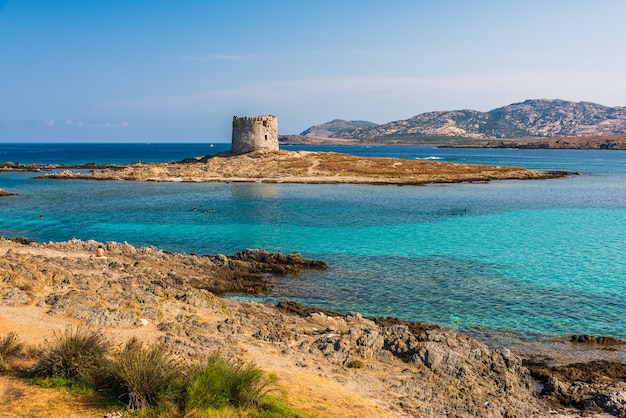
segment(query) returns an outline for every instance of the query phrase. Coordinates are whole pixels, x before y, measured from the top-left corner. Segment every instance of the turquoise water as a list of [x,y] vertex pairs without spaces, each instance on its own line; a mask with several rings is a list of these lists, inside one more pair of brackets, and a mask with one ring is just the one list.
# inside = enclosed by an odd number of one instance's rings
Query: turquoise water
[[[300,252],[306,257],[323,259],[332,266],[328,271],[278,279],[278,292],[254,298],[269,303],[291,298],[311,306],[443,324],[466,330],[478,327],[541,335],[584,333],[626,338],[626,153],[621,151],[577,151],[451,150],[427,147],[319,147],[358,154],[525,166],[533,168],[577,171],[582,174],[556,180],[500,182],[409,187],[357,185],[217,184],[104,182],[33,180],[33,173],[0,173],[0,187],[20,195],[0,200],[0,236],[24,236],[41,241],[77,238],[104,241],[127,241],[135,245],[154,245],[169,250],[203,254],[228,253],[258,247],[284,252]],[[108,150],[86,145],[84,151],[73,145],[68,162],[113,161],[130,156],[121,144]],[[139,148],[136,160],[170,159],[166,150],[156,156]],[[184,144],[175,146],[180,155],[197,156],[203,150]],[[27,153],[32,163],[45,154],[45,145],[37,145]],[[0,151],[17,162],[21,154],[5,144]],[[57,145],[60,159],[70,150]]]

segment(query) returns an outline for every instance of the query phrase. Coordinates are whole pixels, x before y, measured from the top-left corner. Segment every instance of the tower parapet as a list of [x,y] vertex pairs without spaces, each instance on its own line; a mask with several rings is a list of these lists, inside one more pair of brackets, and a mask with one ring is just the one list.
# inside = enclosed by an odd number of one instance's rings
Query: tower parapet
[[279,150],[278,137],[278,124],[277,117],[271,115],[253,116],[234,116],[232,128],[232,142],[231,149],[234,154],[241,154],[261,150]]

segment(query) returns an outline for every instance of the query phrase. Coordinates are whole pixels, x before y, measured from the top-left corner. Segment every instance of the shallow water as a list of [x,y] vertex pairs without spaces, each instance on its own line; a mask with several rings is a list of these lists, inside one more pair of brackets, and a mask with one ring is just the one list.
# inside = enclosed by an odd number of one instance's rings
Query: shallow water
[[[359,154],[524,166],[537,169],[578,171],[583,174],[561,179],[425,186],[313,185],[217,183],[206,184],[103,182],[72,180],[33,180],[33,173],[0,173],[0,187],[20,195],[0,200],[0,235],[25,236],[38,241],[57,241],[77,238],[104,241],[127,241],[135,245],[153,245],[169,250],[200,254],[231,253],[247,248],[264,248],[274,251],[302,253],[306,257],[323,259],[332,266],[327,272],[305,272],[301,276],[278,279],[278,292],[253,299],[270,302],[290,298],[311,306],[443,324],[466,330],[488,328],[534,336],[582,333],[626,338],[626,261],[624,237],[626,230],[626,151],[587,151],[439,149],[430,147],[315,147]],[[200,145],[176,144],[130,152],[121,145],[100,149],[94,145],[71,146],[55,144],[57,162],[119,162],[180,159],[203,154]],[[38,153],[49,159],[44,145],[33,146],[22,162],[37,162]],[[19,157],[20,153],[6,144],[0,147],[0,155]],[[176,149],[177,158],[169,158],[168,150]],[[63,150],[72,154],[63,161]]]

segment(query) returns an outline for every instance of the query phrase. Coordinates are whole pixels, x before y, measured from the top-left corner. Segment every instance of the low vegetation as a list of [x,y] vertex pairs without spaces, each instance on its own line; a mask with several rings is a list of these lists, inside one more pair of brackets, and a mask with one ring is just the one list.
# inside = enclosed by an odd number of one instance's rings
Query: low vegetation
[[266,375],[253,365],[239,362],[228,361],[218,354],[213,354],[202,363],[194,368],[187,390],[187,406],[192,409],[205,409],[209,407],[224,407],[230,405],[238,408],[247,407],[257,407],[261,405],[267,390],[276,380],[275,375]]
[[19,338],[16,333],[12,332],[4,336],[0,337],[0,372],[6,371],[9,367],[12,361],[17,358],[21,355],[24,349],[24,345],[19,341]]
[[61,333],[55,333],[53,339],[46,342],[40,359],[32,370],[33,374],[38,377],[59,377],[69,379],[76,379],[98,387],[108,379],[109,371],[109,362],[106,355],[111,348],[111,344],[103,333],[84,327],[76,328],[67,328]]
[[118,381],[120,396],[127,400],[128,407],[133,410],[148,408],[154,408],[165,405],[179,405],[184,404],[185,375],[181,365],[175,358],[173,354],[163,346],[144,346],[138,339],[131,339],[115,357],[115,375]]
[[349,362],[345,365],[349,368],[356,369],[361,369],[366,367],[366,363],[364,361],[357,359]]
[[[136,339],[132,339],[125,343],[120,350],[114,351],[111,343],[102,332],[83,327],[69,328],[46,341],[34,366],[29,371],[31,385],[43,388],[62,388],[79,397],[88,394],[101,396],[105,405],[115,405],[126,410],[123,416],[136,417],[255,417],[263,418],[282,417],[305,417],[306,415],[287,407],[277,398],[268,394],[276,381],[275,375],[265,373],[252,364],[227,359],[217,352],[203,360],[186,365],[165,346],[147,345]],[[8,372],[11,359],[21,355],[25,349],[14,332],[0,337],[0,367]]]

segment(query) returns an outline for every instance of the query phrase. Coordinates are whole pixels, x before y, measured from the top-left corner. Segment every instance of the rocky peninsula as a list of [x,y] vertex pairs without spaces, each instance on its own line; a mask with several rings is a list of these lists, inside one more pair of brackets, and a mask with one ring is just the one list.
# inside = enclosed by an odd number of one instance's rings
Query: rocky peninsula
[[[258,293],[272,288],[274,275],[296,276],[303,269],[327,269],[324,261],[306,260],[297,254],[285,255],[250,249],[231,256],[181,254],[164,251],[154,247],[136,248],[126,243],[83,241],[39,243],[23,238],[0,240],[0,335],[15,331],[26,343],[37,344],[68,325],[85,324],[102,329],[120,343],[131,337],[171,347],[179,356],[194,358],[217,351],[249,361],[277,375],[287,403],[315,417],[523,417],[626,416],[626,391],[623,341],[582,336],[558,342],[564,354],[556,356],[557,351],[493,349],[453,329],[386,318],[367,318],[357,313],[326,312],[285,301],[273,306],[224,298],[231,293]],[[10,375],[0,376],[0,401],[7,416],[25,416],[24,406],[38,401]],[[593,361],[576,360],[576,353],[592,353]],[[95,256],[99,244],[104,248],[104,257]]]
[[[239,155],[228,153],[188,159],[179,162],[151,163],[139,162],[127,165],[107,166],[92,164],[75,168],[58,166],[29,166],[33,170],[56,170],[41,176],[46,178],[71,179],[147,181],[211,182],[261,182],[284,183],[327,183],[421,185],[433,183],[480,182],[495,180],[522,179],[543,179],[561,177],[570,173],[555,171],[543,172],[517,167],[512,167],[389,158],[367,158],[338,153],[273,150],[269,151],[257,151]],[[6,164],[0,170],[29,169],[22,164],[15,168]]]

